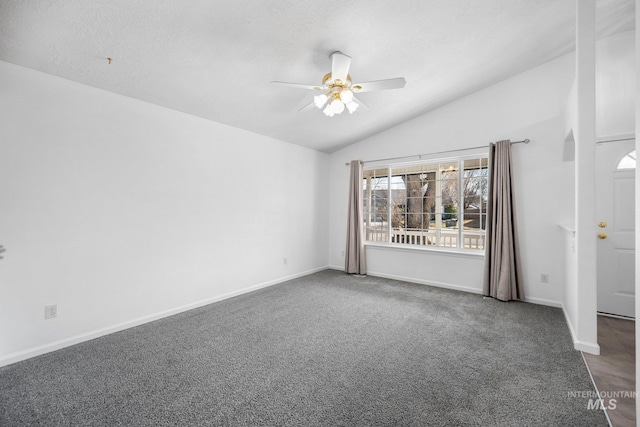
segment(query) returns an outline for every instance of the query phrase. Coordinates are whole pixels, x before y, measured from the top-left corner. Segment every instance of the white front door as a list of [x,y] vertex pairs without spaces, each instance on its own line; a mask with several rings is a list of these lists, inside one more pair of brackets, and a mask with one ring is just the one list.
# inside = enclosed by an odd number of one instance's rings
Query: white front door
[[631,317],[635,318],[635,140],[600,143],[596,150],[596,214],[598,239],[597,244],[597,281],[598,295],[597,308],[599,312]]

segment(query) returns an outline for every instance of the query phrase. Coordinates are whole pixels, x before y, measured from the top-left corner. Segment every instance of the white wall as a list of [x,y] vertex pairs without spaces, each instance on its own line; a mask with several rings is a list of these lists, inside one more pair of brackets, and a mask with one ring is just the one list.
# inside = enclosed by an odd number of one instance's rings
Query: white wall
[[[531,144],[513,146],[515,187],[517,191],[517,217],[520,233],[526,298],[532,301],[554,305],[561,305],[563,280],[564,236],[557,224],[571,222],[573,213],[573,179],[571,163],[562,161],[564,134],[564,107],[574,76],[574,55],[570,54],[540,66],[336,152],[332,153],[330,160],[331,191],[330,196],[330,265],[336,268],[342,268],[346,230],[348,171],[344,163],[353,159],[369,160],[474,147],[502,139],[521,140],[529,137]],[[401,277],[409,280],[480,292],[482,288],[483,262],[481,258],[458,256],[447,257],[437,253],[396,251],[368,246],[368,268],[371,274]],[[540,273],[548,273],[550,279],[548,285],[540,282]],[[410,81],[404,90],[410,90]]]
[[596,135],[598,140],[604,140],[622,136],[627,136],[635,134],[635,80],[636,76],[635,59],[635,31],[628,31],[619,33],[598,41],[596,45]]
[[[0,264],[0,365],[8,363],[263,285],[326,267],[328,238],[326,171],[328,155],[12,65],[0,61],[0,243],[8,250]],[[44,305],[58,304],[58,318],[44,321]]]
[[[597,40],[596,47],[595,87],[596,91],[596,141],[605,141],[620,138],[626,138],[635,135],[635,81],[636,77],[635,44],[636,31],[628,31],[615,34],[603,39]],[[577,95],[575,81],[565,106],[565,131],[571,144],[566,144],[568,160],[574,160],[573,131],[577,122]]]

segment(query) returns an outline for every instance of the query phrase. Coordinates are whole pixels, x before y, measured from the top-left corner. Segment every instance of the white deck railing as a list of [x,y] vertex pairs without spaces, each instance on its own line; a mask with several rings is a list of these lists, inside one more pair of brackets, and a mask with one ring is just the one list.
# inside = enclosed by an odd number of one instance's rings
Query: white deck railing
[[[414,231],[405,230],[401,228],[393,228],[391,231],[391,243],[411,245],[448,247],[453,248],[458,247],[458,230],[444,230]],[[485,238],[484,232],[468,231],[462,230],[463,247],[467,249],[483,249]],[[366,231],[366,240],[376,242],[387,242],[387,230],[368,228]]]

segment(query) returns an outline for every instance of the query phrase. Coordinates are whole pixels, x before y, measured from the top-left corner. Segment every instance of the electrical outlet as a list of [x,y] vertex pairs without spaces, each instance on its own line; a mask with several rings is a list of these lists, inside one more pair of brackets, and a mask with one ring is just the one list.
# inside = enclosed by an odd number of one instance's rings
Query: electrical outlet
[[55,304],[53,305],[45,306],[45,319],[49,319],[56,318],[57,316],[57,304]]
[[282,260],[284,261],[284,265],[287,265],[288,264],[288,260],[286,257]]
[[544,273],[542,275],[541,273],[540,279],[541,283],[549,283],[549,275]]

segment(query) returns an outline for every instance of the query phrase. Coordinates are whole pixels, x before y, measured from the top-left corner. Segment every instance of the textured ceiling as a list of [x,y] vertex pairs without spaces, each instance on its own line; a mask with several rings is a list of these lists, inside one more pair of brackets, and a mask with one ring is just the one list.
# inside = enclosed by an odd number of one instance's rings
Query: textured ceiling
[[[411,0],[400,2],[369,0],[344,1],[262,0],[171,0],[0,0],[0,60],[23,66],[303,146],[329,152],[407,120],[460,97],[555,58],[574,49],[575,0]],[[358,95],[371,108],[329,118],[316,109],[297,112],[312,100],[313,92],[269,84],[275,80],[317,85],[331,66],[329,54],[337,49],[352,57],[351,75],[356,82],[404,76],[407,81],[406,88]],[[634,28],[634,0],[598,0],[600,36]]]

